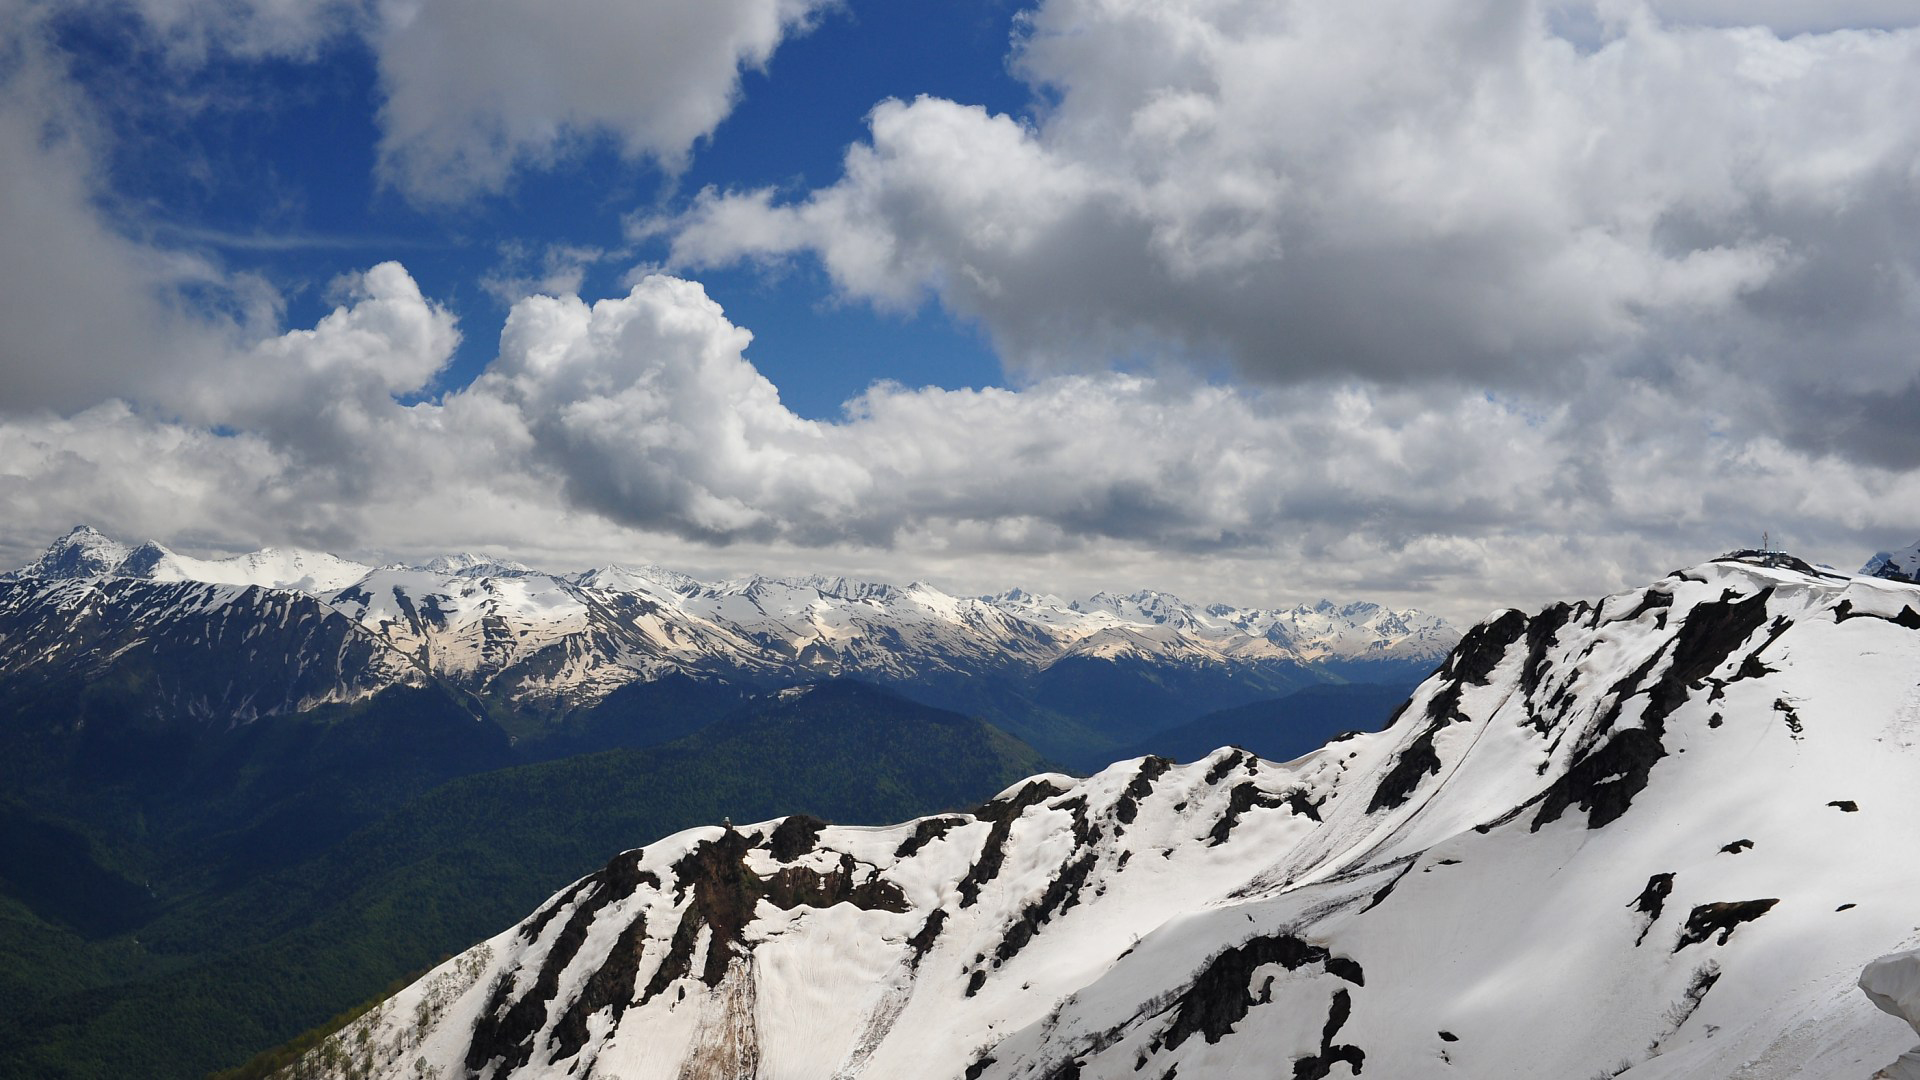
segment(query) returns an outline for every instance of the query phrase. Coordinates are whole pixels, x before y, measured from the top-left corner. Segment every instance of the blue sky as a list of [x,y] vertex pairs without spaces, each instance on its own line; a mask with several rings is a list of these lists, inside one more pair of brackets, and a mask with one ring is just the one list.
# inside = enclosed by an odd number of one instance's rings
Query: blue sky
[[699,573],[822,571],[932,581],[953,589],[1155,587],[1242,604],[1370,597],[1472,618],[1489,607],[1623,587],[1772,532],[1809,557],[1849,566],[1920,532],[1920,121],[1920,15],[1908,0],[1369,0],[976,0],[721,0],[691,6],[665,0],[0,0],[0,554],[19,561],[77,521],[206,553],[288,543],[374,558],[478,547],[554,565],[650,560]]
[[[375,175],[379,88],[374,56],[355,36],[332,37],[311,60],[215,56],[187,68],[122,7],[82,7],[60,20],[60,40],[81,83],[115,129],[110,196],[127,204],[124,216],[162,242],[207,249],[232,268],[259,271],[282,285],[288,326],[309,325],[332,307],[326,287],[334,278],[386,258],[401,258],[421,284],[471,328],[442,384],[461,386],[492,359],[494,343],[484,329],[503,318],[507,305],[480,286],[482,276],[510,262],[512,250],[535,266],[551,245],[617,251],[587,269],[581,289],[589,298],[614,294],[630,267],[664,257],[663,243],[630,240],[622,227],[629,214],[671,209],[705,186],[806,189],[835,179],[846,147],[862,137],[867,110],[882,99],[937,95],[1016,114],[1027,112],[1033,93],[1006,69],[1016,7],[1008,0],[926,0],[912,4],[851,3],[821,12],[810,29],[785,41],[767,66],[743,70],[737,106],[677,172],[623,156],[608,138],[593,139],[560,167],[520,173],[507,191],[452,205],[415,201]],[[863,304],[838,302],[818,269],[801,264],[770,270],[742,268],[703,275],[709,293],[756,336],[755,360],[797,412],[817,419],[837,416],[842,403],[879,378],[952,387],[996,384],[1002,375],[992,350],[974,329],[937,308],[882,314]]]

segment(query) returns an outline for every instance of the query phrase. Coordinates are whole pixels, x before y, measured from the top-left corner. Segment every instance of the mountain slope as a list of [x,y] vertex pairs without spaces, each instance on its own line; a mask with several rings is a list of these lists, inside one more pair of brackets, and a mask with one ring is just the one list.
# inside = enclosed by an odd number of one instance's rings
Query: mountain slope
[[[1387,731],[1343,741],[1281,766],[1225,750],[1184,768],[1155,759],[1121,763],[1085,781],[1038,776],[977,811],[874,831],[787,821],[686,831],[617,857],[512,928],[445,964],[334,1040],[335,1062],[374,1075],[486,1075],[1017,1077],[1379,1076],[1396,1077],[1863,1077],[1907,1047],[1912,1035],[1852,988],[1865,962],[1916,942],[1911,910],[1920,868],[1900,857],[1920,827],[1920,589],[1772,560],[1712,562],[1605,601],[1502,614],[1470,632]],[[311,1075],[344,1075],[321,1053],[304,1062]]]
[[[968,804],[1038,767],[1035,753],[984,723],[919,705],[871,686],[827,684],[753,703],[691,738],[655,748],[616,750],[462,777],[417,797],[325,851],[230,891],[174,906],[127,938],[87,946],[41,927],[18,975],[38,978],[16,994],[11,972],[0,978],[0,1077],[39,1080],[140,1076],[162,1080],[195,1080],[313,1026],[405,973],[422,969],[521,913],[559,885],[593,868],[628,835],[667,832],[724,816],[764,816],[775,809],[800,810],[856,822],[876,822]],[[0,947],[16,950],[24,927],[0,899]]]

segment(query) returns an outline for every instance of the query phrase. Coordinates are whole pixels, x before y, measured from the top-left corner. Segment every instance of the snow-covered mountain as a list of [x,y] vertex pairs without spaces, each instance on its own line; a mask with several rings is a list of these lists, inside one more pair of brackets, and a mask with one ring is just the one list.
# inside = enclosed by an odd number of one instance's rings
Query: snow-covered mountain
[[[57,582],[101,590],[109,581],[190,582],[299,594],[349,618],[392,653],[394,661],[524,711],[547,715],[591,705],[622,686],[672,673],[769,683],[851,675],[902,686],[963,686],[983,675],[1027,677],[1072,660],[1239,677],[1253,697],[1331,678],[1410,682],[1438,661],[1459,636],[1438,617],[1366,604],[1319,605],[1276,611],[1199,607],[1160,593],[1102,594],[1075,603],[1016,591],[993,597],[958,597],[919,582],[904,587],[834,578],[749,578],[712,584],[659,568],[605,567],[577,574],[546,574],[492,555],[441,556],[419,565],[371,567],[317,552],[275,549],[213,561],[185,557],[152,542],[130,547],[82,526],[53,544],[36,563],[0,578],[0,624],[12,605],[37,602],[35,588]],[[161,602],[142,600],[142,618],[163,622]]]
[[1895,552],[1879,552],[1860,571],[1864,575],[1911,583],[1920,583],[1920,541],[1906,548]]
[[[1502,613],[1470,631],[1385,732],[1348,738],[1284,765],[1224,749],[1188,766],[1151,758],[1121,762],[1087,779],[1035,776],[980,809],[881,828],[840,828],[801,818],[687,831],[620,855],[515,926],[443,964],[301,1062],[298,1076],[730,1078],[1394,1078],[1865,1078],[1911,1045],[1915,1035],[1853,986],[1869,960],[1916,945],[1920,865],[1908,857],[1920,818],[1920,586],[1829,573],[1776,557],[1718,560],[1602,601]],[[1874,980],[1889,1001],[1905,982]]]

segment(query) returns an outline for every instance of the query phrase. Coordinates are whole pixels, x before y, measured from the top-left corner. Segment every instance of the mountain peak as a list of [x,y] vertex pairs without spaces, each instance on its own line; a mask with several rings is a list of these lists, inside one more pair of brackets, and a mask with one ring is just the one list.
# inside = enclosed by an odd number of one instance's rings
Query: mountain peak
[[512,575],[536,573],[532,567],[512,560],[487,554],[468,552],[459,552],[435,556],[414,568],[434,573],[462,576]]
[[1920,541],[1904,549],[1891,552],[1879,552],[1862,567],[1860,575],[1911,583],[1920,584]]
[[105,576],[114,573],[132,552],[127,546],[109,538],[89,525],[80,524],[52,543],[35,563],[22,571],[25,575],[55,579],[67,579]]

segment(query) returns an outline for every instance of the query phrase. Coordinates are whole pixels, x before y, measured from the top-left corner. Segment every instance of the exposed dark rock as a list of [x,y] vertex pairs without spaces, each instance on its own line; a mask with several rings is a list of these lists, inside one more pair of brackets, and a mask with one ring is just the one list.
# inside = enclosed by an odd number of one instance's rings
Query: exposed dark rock
[[1660,918],[1666,901],[1673,889],[1675,873],[1670,872],[1651,875],[1641,894],[1628,906],[1648,916],[1635,943],[1636,948],[1642,944],[1652,925]]
[[1833,578],[1837,575],[1823,572],[1795,556],[1782,552],[1742,549],[1717,557],[1714,562],[1738,562],[1774,568],[1790,569],[1809,576]]
[[[640,1004],[646,1004],[675,982],[691,973],[691,961],[702,924],[699,912],[691,904],[684,912],[669,943],[669,948],[641,996]],[[680,995],[684,999],[684,989]]]
[[1697,906],[1691,912],[1673,951],[1677,952],[1686,947],[1704,942],[1716,932],[1720,935],[1717,944],[1725,945],[1738,925],[1761,917],[1779,902],[1778,898],[1745,901],[1712,903]]
[[1783,699],[1776,699],[1773,705],[1774,711],[1782,714],[1791,736],[1797,740],[1804,733],[1804,727],[1795,709]]
[[1362,968],[1358,962],[1350,958],[1330,954],[1325,963],[1325,970],[1333,975],[1357,986],[1365,986]]
[[1457,1042],[1460,1037],[1449,1031],[1442,1030],[1437,1033],[1439,1038],[1443,1041],[1450,1043]]
[[1848,813],[1857,812],[1859,808],[1856,802],[1852,800],[1837,800],[1830,801],[1827,805]]
[[973,997],[984,984],[987,978],[986,970],[977,968],[970,974],[964,995],[969,998]]
[[995,801],[984,805],[975,812],[977,818],[992,821],[992,827],[975,861],[958,884],[963,909],[977,902],[981,888],[996,877],[1005,857],[1004,847],[1013,822],[1027,809],[1063,792],[1046,782],[1037,780],[1028,783],[1012,799]]
[[1226,842],[1243,814],[1254,807],[1275,808],[1288,805],[1288,798],[1265,792],[1251,781],[1245,781],[1233,788],[1230,793],[1228,807],[1209,833],[1211,846],[1217,846]]
[[964,1080],[977,1080],[996,1060],[990,1056],[983,1056],[969,1065],[964,1074]]
[[1857,904],[1849,902],[1838,906],[1835,910],[1836,912],[1840,912],[1855,908]]
[[1329,1017],[1323,1029],[1320,1051],[1316,1055],[1296,1060],[1294,1064],[1294,1080],[1322,1080],[1330,1074],[1334,1064],[1345,1061],[1356,1075],[1363,1071],[1365,1052],[1357,1047],[1349,1045],[1334,1045],[1333,1040],[1351,1015],[1351,999],[1349,991],[1342,989],[1335,992],[1330,1007]]
[[1022,786],[1020,790],[1010,797],[992,800],[979,806],[971,812],[977,820],[996,822],[1017,818],[1026,808],[1044,801],[1049,798],[1066,792],[1045,779],[1034,779]]
[[916,823],[914,832],[895,851],[895,858],[906,858],[915,854],[927,844],[944,836],[955,827],[967,823],[964,818],[953,816],[924,819]]
[[1468,632],[1450,654],[1440,672],[1457,683],[1486,685],[1493,671],[1504,657],[1507,650],[1526,630],[1528,618],[1518,610],[1508,609],[1490,621],[1481,623]]
[[[468,1070],[478,1071],[497,1058],[505,1061],[501,1074],[524,1066],[531,1057],[534,1037],[545,1024],[549,1003],[556,996],[559,978],[585,941],[590,926],[603,908],[633,894],[642,883],[658,887],[658,877],[639,868],[643,852],[635,851],[616,856],[606,867],[580,882],[570,893],[582,897],[551,945],[529,991],[508,1005],[516,980],[510,972],[498,983],[476,1022],[465,1060]],[[547,913],[544,922],[554,917]]]
[[[1560,630],[1567,622],[1575,610],[1565,603],[1556,603],[1542,610],[1528,622],[1526,636],[1528,651],[1521,677],[1521,690],[1528,699],[1534,694],[1550,666],[1547,653]],[[1672,595],[1663,593],[1670,604]]]
[[925,923],[907,942],[911,952],[909,963],[910,968],[915,968],[934,945],[948,916],[945,908],[936,908],[929,915]]
[[1239,748],[1234,748],[1223,758],[1210,767],[1204,778],[1205,782],[1209,785],[1216,784],[1230,772],[1237,768],[1247,757]]
[[770,852],[777,861],[789,862],[813,850],[819,835],[826,823],[819,819],[803,814],[795,814],[787,817],[774,829],[770,838]]
[[742,931],[752,921],[754,908],[761,893],[761,884],[744,862],[753,841],[729,828],[717,839],[700,843],[673,865],[677,896],[691,888],[695,896],[687,911],[710,929],[711,935],[701,979],[709,988],[718,985],[737,949],[744,950]]
[[1754,842],[1749,839],[1740,839],[1726,845],[1719,850],[1723,853],[1738,854],[1754,848]]
[[669,949],[641,997],[642,1004],[665,990],[675,980],[692,974],[691,961],[703,926],[710,934],[705,963],[698,976],[709,988],[719,983],[732,959],[747,950],[742,932],[752,921],[756,905],[763,900],[786,911],[801,906],[821,908],[847,903],[865,910],[906,911],[908,905],[901,889],[872,871],[861,881],[853,857],[843,854],[837,869],[823,873],[807,867],[787,866],[763,881],[748,868],[745,858],[757,841],[728,828],[718,839],[700,842],[674,865],[676,899],[694,893],[670,942]]
[[521,927],[519,933],[522,940],[530,943],[537,940],[551,920],[584,890],[597,884],[599,871],[575,883],[538,911],[535,916]]
[[1898,615],[1888,616],[1871,612],[1854,611],[1852,601],[1843,599],[1833,606],[1836,622],[1843,622],[1853,618],[1873,618],[1892,622],[1906,629],[1920,629],[1920,611],[1916,611],[1912,606],[1903,606]]
[[1649,588],[1642,596],[1640,603],[1632,610],[1614,621],[1632,621],[1648,611],[1670,608],[1674,601],[1674,595],[1670,592]]
[[846,902],[861,910],[884,910],[902,914],[909,909],[904,893],[897,885],[872,872],[863,880],[856,883],[857,865],[851,855],[843,854],[838,868],[823,874],[807,867],[789,866],[781,869],[761,884],[762,899],[783,911],[797,907],[825,908]]
[[[1662,741],[1667,717],[1687,699],[1692,689],[1722,664],[1764,622],[1771,587],[1737,602],[1730,590],[1718,600],[1702,602],[1690,610],[1672,642],[1671,660],[1663,674],[1647,689],[1641,727],[1615,731],[1604,744],[1577,760],[1542,796],[1540,808],[1531,825],[1533,831],[1559,818],[1569,806],[1577,804],[1588,813],[1588,828],[1601,828],[1621,816],[1645,787],[1653,765],[1666,754]],[[1625,701],[1651,670],[1649,662],[1614,688],[1614,702],[1601,726],[1606,729],[1617,719]]]
[[1458,713],[1458,703],[1467,684],[1484,685],[1508,649],[1527,630],[1528,620],[1517,610],[1509,610],[1469,631],[1440,669],[1440,675],[1451,680],[1428,700],[1428,725],[1408,745],[1377,787],[1368,806],[1368,813],[1403,806],[1424,776],[1437,774],[1441,765],[1433,744],[1438,731],[1449,724],[1467,719]]
[[555,1049],[551,1060],[557,1061],[576,1055],[588,1039],[587,1020],[603,1009],[609,1009],[612,1023],[616,1024],[634,996],[639,966],[646,945],[646,923],[643,915],[635,918],[622,932],[602,964],[588,979],[578,995],[555,1025],[551,1038]]
[[995,951],[995,966],[1012,958],[1056,915],[1072,908],[1078,901],[1078,897],[1099,856],[1096,851],[1088,851],[1054,874],[1042,897],[1026,906],[1017,920],[1009,926]]
[[1181,996],[1175,1017],[1164,1037],[1167,1048],[1176,1048],[1193,1034],[1201,1034],[1209,1044],[1219,1042],[1259,1001],[1249,993],[1254,972],[1263,965],[1277,963],[1291,971],[1309,964],[1318,964],[1331,973],[1359,984],[1359,966],[1351,961],[1334,957],[1325,949],[1285,933],[1276,935],[1256,937],[1216,955]]
[[1134,777],[1115,804],[1114,814],[1119,823],[1130,824],[1136,819],[1139,801],[1149,796],[1157,779],[1171,767],[1173,762],[1168,759],[1149,755],[1142,762]]
[[1393,768],[1383,777],[1368,806],[1368,813],[1399,807],[1407,801],[1423,777],[1438,774],[1440,761],[1433,745],[1435,737],[1444,723],[1435,721],[1430,723],[1408,746],[1397,759]]

